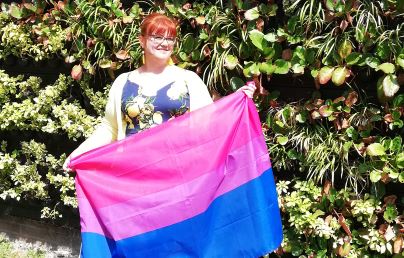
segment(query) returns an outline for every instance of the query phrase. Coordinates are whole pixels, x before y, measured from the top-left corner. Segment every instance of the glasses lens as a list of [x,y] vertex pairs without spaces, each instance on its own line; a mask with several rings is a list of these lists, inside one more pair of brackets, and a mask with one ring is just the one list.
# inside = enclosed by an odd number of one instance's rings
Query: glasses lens
[[167,38],[163,37],[164,36],[151,35],[150,38],[155,44],[162,44],[165,39],[168,45],[169,43],[170,45],[175,43],[175,38],[169,38],[171,37]]

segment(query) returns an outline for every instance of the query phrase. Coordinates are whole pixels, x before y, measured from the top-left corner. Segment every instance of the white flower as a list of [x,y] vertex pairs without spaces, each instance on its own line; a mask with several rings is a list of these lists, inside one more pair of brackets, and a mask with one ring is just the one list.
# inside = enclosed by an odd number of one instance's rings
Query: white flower
[[174,82],[168,90],[167,92],[167,96],[172,100],[174,100],[178,99],[183,96],[188,92],[187,86],[186,86],[185,82]]
[[134,103],[136,103],[138,105],[139,109],[142,109],[143,108],[146,101],[146,98],[145,98],[141,96],[137,96],[133,99]]
[[163,118],[161,114],[159,113],[154,113],[153,116],[153,120],[155,124],[161,124],[163,122]]

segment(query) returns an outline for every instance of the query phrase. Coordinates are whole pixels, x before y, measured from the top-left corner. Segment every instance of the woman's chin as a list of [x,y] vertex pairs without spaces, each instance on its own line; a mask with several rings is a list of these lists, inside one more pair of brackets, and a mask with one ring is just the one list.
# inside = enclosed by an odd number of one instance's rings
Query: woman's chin
[[169,58],[170,60],[171,55],[156,55],[154,56],[155,58],[156,59],[163,62],[168,62]]

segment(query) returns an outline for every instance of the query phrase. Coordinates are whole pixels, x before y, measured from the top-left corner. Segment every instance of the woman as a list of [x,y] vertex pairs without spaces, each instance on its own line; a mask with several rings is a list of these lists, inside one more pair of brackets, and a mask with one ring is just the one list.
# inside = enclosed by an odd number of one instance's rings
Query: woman
[[[86,140],[67,158],[63,167],[67,170],[67,165],[71,158],[93,149],[155,126],[175,117],[183,114],[189,110],[192,111],[212,103],[212,100],[205,84],[195,73],[169,64],[176,40],[176,23],[166,16],[156,13],[152,13],[145,18],[141,25],[141,34],[138,39],[144,52],[144,65],[133,71],[122,74],[115,80],[111,88],[105,112],[105,116],[102,122],[91,136]],[[256,86],[249,85],[240,88],[248,97],[252,98]]]

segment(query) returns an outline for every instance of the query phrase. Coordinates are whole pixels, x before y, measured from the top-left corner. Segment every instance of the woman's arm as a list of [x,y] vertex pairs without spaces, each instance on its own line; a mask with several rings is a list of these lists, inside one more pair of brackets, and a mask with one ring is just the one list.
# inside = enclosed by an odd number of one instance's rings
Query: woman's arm
[[186,71],[186,84],[187,84],[190,97],[190,111],[193,111],[207,105],[212,103],[213,101],[206,86],[200,77],[195,73],[191,71]]
[[65,161],[63,165],[63,170],[69,170],[67,166],[70,161],[70,159],[88,151],[113,142],[116,141],[118,128],[117,122],[117,116],[116,112],[120,112],[116,110],[116,95],[122,83],[125,83],[123,79],[126,79],[122,76],[119,76],[114,82],[110,90],[107,103],[105,109],[105,113],[104,117],[93,133],[71,153]]

